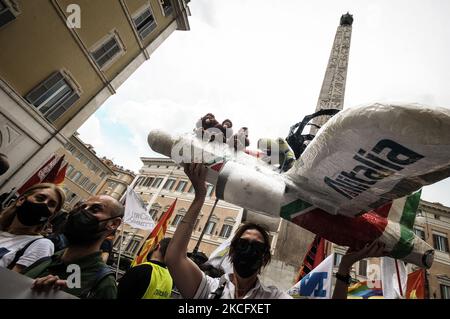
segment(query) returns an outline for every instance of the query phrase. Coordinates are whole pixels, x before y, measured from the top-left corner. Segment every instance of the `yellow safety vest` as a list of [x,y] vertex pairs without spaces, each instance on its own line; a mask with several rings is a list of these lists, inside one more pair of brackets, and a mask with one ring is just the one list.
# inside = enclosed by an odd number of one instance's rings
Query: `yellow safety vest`
[[169,299],[171,296],[173,281],[167,268],[165,268],[154,263],[149,262],[145,262],[140,265],[150,265],[152,268],[152,273],[150,283],[142,299]]

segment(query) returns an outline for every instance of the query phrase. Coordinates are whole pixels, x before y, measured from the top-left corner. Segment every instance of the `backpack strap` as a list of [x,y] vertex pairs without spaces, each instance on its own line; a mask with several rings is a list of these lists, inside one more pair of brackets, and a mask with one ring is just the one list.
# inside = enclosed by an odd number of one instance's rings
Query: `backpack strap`
[[215,296],[211,299],[221,299],[224,290],[227,282],[226,277],[225,279],[226,274],[224,274],[220,279],[218,288],[211,294]]
[[302,134],[303,130],[306,125],[314,126],[320,129],[320,126],[309,122],[313,119],[320,116],[333,116],[339,112],[339,109],[322,109],[310,115],[305,116],[302,121],[297,123],[291,127],[288,136],[286,140],[294,152],[296,159],[298,159],[301,155],[307,146],[306,142],[311,140],[316,136],[309,134]]
[[107,265],[103,265],[97,272],[95,275],[95,280],[91,287],[88,287],[85,291],[80,294],[80,298],[83,299],[88,299],[90,298],[92,294],[103,279],[111,275],[114,275],[114,271],[109,267]]
[[32,240],[25,245],[24,247],[17,251],[14,258],[7,267],[8,269],[12,269],[16,264],[18,260],[22,257],[26,250],[35,242],[45,238],[38,238],[33,240]]

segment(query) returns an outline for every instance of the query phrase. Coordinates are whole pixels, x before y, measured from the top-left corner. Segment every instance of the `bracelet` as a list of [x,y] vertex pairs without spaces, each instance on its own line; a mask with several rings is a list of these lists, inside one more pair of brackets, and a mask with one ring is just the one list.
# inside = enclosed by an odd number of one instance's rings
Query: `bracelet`
[[350,285],[351,281],[351,279],[352,279],[350,275],[342,275],[338,273],[336,273],[335,276],[337,279],[347,284],[348,285]]

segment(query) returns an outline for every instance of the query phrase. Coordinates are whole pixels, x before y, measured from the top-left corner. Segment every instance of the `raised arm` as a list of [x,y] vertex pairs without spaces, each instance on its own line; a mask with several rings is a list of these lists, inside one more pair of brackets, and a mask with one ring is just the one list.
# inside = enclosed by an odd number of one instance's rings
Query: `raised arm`
[[207,169],[201,164],[186,164],[184,171],[191,181],[195,191],[195,197],[183,220],[179,223],[167,250],[165,257],[165,261],[176,286],[184,298],[192,298],[200,285],[202,278],[202,272],[196,264],[192,260],[187,257],[187,247],[193,231],[195,223],[203,205],[206,194],[206,187],[205,180]]
[[[375,241],[358,251],[348,249],[346,253],[342,258],[336,275],[344,279],[345,277],[349,278],[350,274],[353,264],[363,259],[373,257],[378,257],[385,256],[384,250],[385,248],[384,244],[380,242]],[[347,299],[348,289],[349,283],[341,279],[337,278],[333,294],[332,299]]]

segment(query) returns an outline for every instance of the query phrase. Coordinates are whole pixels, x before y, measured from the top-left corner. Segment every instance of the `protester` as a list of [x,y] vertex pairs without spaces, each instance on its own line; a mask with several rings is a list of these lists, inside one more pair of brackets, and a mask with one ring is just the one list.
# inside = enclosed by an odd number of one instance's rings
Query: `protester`
[[187,257],[187,247],[192,234],[195,223],[205,200],[206,192],[205,176],[207,169],[201,164],[186,164],[185,171],[195,189],[195,197],[183,220],[179,223],[167,251],[165,260],[176,286],[184,298],[195,298],[200,299],[219,298],[226,299],[243,298],[247,299],[260,298],[271,299],[292,297],[272,286],[266,287],[260,282],[258,275],[262,268],[270,262],[270,246],[268,233],[260,226],[255,224],[245,224],[238,229],[231,242],[229,255],[234,268],[233,273],[223,275],[221,278],[212,278],[203,273],[193,261]]
[[210,140],[210,136],[207,131],[208,129],[216,127],[219,124],[215,117],[212,113],[207,113],[207,114],[199,119],[196,124],[196,129],[195,127],[194,131],[197,137],[203,140],[211,141]]
[[[108,195],[92,196],[69,214],[64,229],[64,234],[69,244],[67,248],[55,254],[49,258],[43,259],[30,266],[24,273],[27,277],[36,278],[32,288],[38,291],[46,291],[52,289],[61,289],[80,298],[99,299],[115,299],[117,295],[117,286],[111,269],[105,265],[101,257],[100,247],[105,238],[117,229],[121,223],[124,212],[124,206]],[[79,268],[79,285],[75,285],[67,278],[73,273],[70,269],[76,264]]]
[[229,146],[235,149],[235,151],[245,151],[246,149],[250,144],[249,138],[248,137],[249,133],[247,127],[241,127],[238,132],[231,137],[228,141]]
[[2,211],[0,218],[0,267],[5,267],[20,273],[24,269],[43,257],[51,256],[54,252],[54,247],[53,243],[41,234],[46,227],[48,221],[54,214],[60,210],[65,200],[65,195],[63,190],[53,184],[47,183],[43,183],[34,185],[27,190],[11,205]]
[[332,299],[347,299],[348,287],[351,282],[350,270],[351,271],[353,264],[363,259],[373,257],[378,257],[385,256],[384,250],[385,248],[384,244],[376,241],[375,241],[370,244],[367,244],[366,246],[359,250],[348,249],[346,253],[342,258],[336,275],[336,279],[335,288],[333,294]]
[[113,243],[115,236],[115,232],[114,232],[107,237],[105,239],[102,243],[100,249],[102,253],[102,260],[103,260],[105,264],[110,264],[111,262],[113,250]]
[[285,172],[289,170],[293,166],[295,162],[295,155],[294,153],[288,144],[283,138],[271,139],[266,138],[258,139],[257,146],[258,150],[262,151],[265,155],[263,161],[267,162],[270,166],[271,165],[275,164],[271,162],[272,156],[275,154],[272,154],[272,147],[278,150],[278,154],[279,169],[281,172]]
[[148,254],[146,262],[132,268],[126,272],[119,282],[118,291],[118,299],[167,299],[171,297],[173,284],[172,278],[164,262],[167,248],[170,242],[170,238],[163,238],[158,244],[153,251]]

